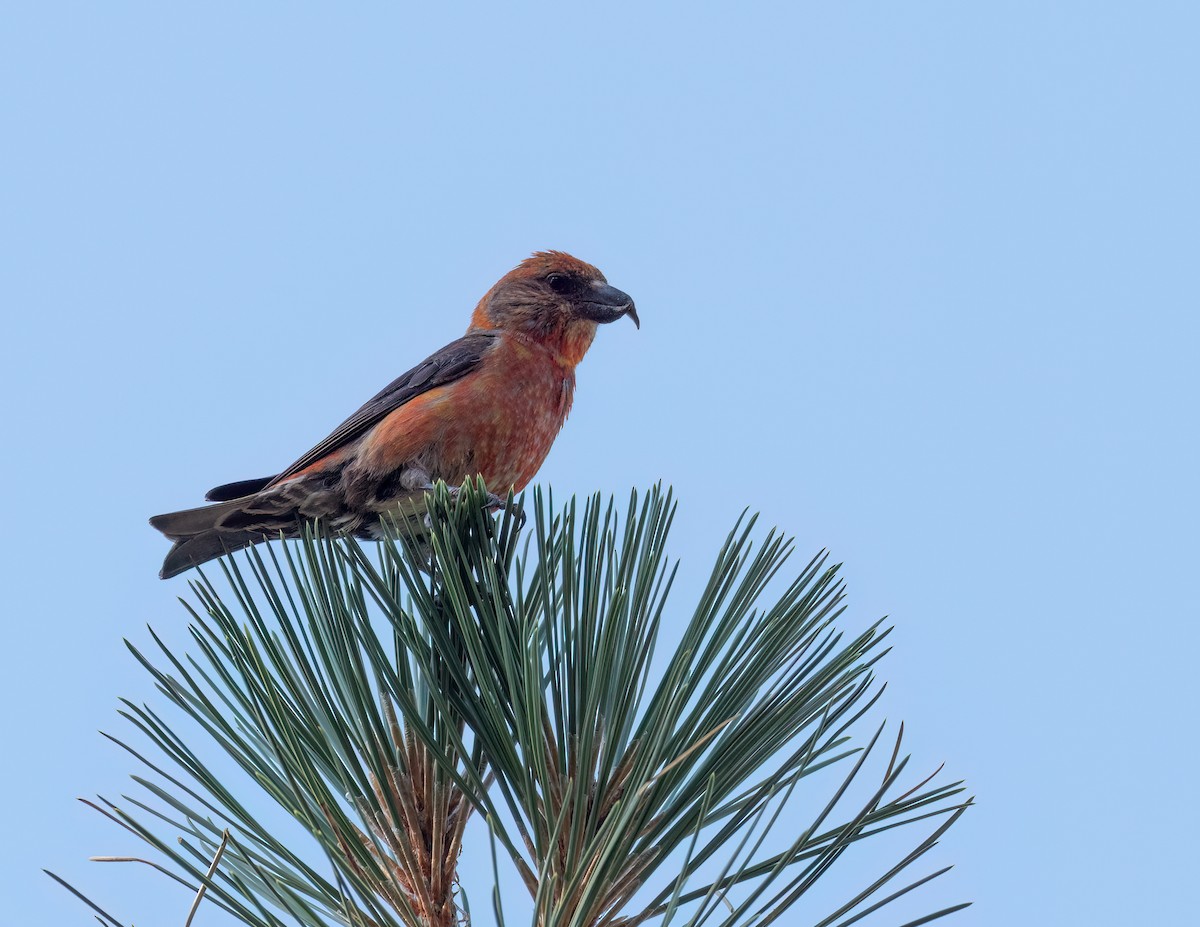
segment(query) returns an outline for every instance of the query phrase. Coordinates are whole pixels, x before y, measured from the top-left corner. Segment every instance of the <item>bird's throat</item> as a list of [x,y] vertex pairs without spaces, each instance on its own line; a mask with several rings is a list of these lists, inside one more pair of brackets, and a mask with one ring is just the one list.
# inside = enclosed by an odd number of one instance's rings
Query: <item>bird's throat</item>
[[572,372],[585,355],[596,335],[597,323],[585,320],[572,320],[560,329],[551,332],[535,334],[510,330],[505,331],[505,335],[515,341],[532,349],[547,352],[554,361],[568,372]]

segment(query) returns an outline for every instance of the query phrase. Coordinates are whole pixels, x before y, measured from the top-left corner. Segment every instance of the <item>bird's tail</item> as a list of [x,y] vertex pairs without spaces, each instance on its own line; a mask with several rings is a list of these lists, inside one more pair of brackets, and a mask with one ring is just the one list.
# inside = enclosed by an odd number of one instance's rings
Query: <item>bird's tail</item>
[[278,536],[279,530],[294,534],[296,526],[295,519],[273,519],[260,513],[248,513],[247,507],[253,497],[245,497],[221,503],[154,516],[149,523],[175,543],[166,556],[159,578],[166,579],[227,553],[242,549],[267,537]]

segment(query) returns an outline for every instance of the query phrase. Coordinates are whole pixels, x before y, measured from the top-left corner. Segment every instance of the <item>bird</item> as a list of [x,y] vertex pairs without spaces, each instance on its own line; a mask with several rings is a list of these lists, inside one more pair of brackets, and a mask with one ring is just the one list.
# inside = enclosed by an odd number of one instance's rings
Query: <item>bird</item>
[[641,328],[633,299],[610,284],[597,268],[560,250],[535,252],[492,286],[475,307],[467,332],[392,381],[323,439],[277,475],[222,484],[205,494],[209,505],[153,516],[149,523],[173,542],[159,575],[165,580],[220,556],[272,538],[299,536],[306,520],[319,519],[331,532],[369,539],[384,537],[387,516],[424,497],[438,479],[456,487],[466,479],[481,477],[490,493],[520,492],[535,476],[572,408],[576,382],[575,370],[591,345],[599,326],[627,316]]

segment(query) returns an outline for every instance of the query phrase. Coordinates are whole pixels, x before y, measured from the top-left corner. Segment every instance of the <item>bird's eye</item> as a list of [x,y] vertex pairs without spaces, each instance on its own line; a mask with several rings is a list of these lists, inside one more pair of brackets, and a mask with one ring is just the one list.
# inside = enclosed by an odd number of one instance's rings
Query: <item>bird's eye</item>
[[573,280],[567,275],[559,273],[552,273],[547,276],[546,281],[552,290],[560,294],[566,294],[574,289]]

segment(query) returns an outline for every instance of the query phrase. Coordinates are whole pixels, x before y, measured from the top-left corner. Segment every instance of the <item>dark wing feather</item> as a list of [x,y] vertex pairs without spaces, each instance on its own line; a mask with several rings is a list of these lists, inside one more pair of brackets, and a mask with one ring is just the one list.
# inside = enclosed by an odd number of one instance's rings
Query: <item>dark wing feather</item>
[[482,331],[470,333],[440,349],[420,364],[400,376],[369,400],[326,438],[265,485],[274,485],[301,471],[359,437],[390,413],[419,395],[459,379],[475,369],[499,336],[499,332]]
[[205,496],[206,501],[213,502],[222,502],[244,497],[255,493],[266,487],[274,480],[274,476],[234,482],[220,485],[208,491]]

